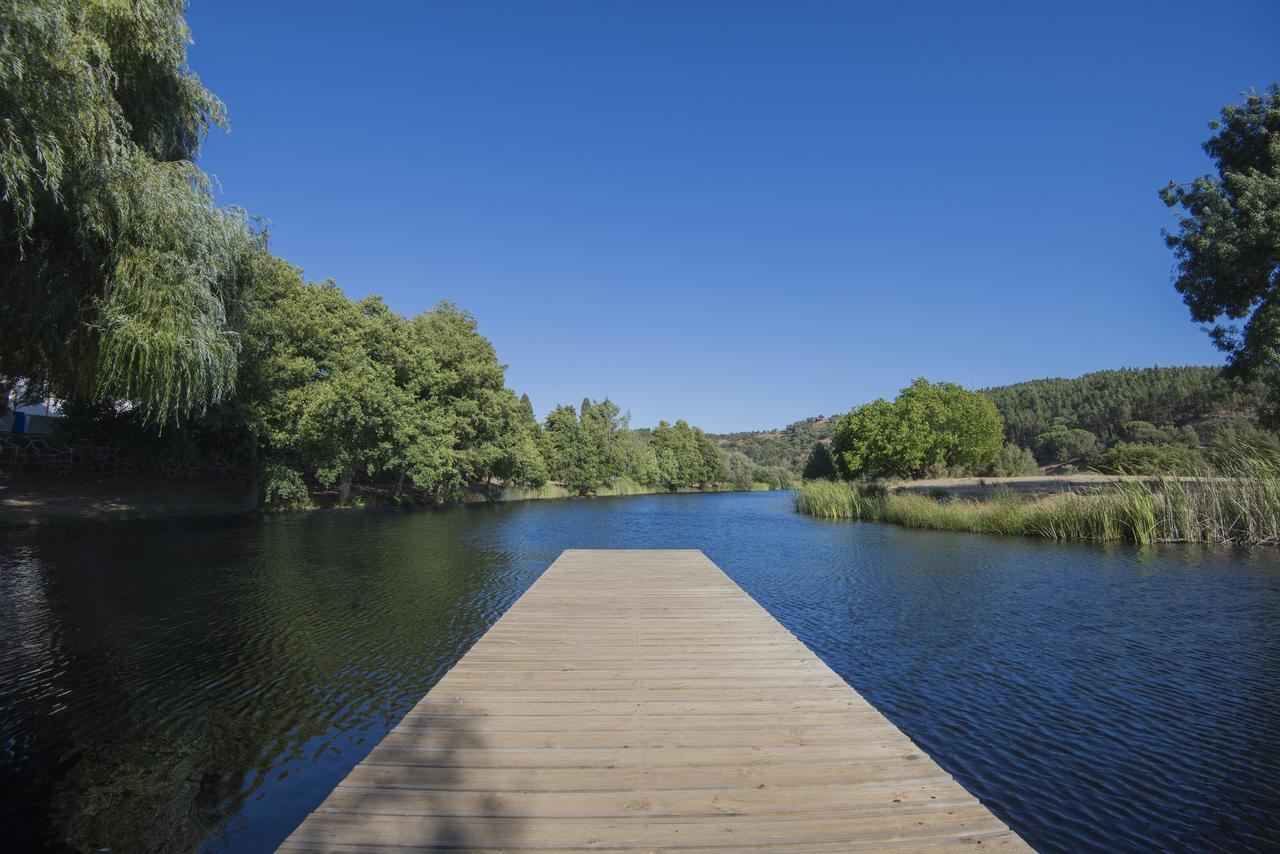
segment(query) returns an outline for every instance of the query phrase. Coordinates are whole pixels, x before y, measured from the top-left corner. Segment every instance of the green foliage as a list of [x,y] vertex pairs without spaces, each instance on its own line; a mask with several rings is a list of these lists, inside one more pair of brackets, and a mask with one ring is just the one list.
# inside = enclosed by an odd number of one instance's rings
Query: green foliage
[[723,480],[727,475],[727,465],[722,461],[719,448],[713,440],[699,429],[680,419],[673,425],[663,420],[653,431],[649,443],[655,459],[657,476],[654,484],[673,492],[679,488],[695,486],[708,487]]
[[1088,466],[1100,451],[1098,438],[1089,431],[1078,428],[1069,428],[1061,424],[1035,437],[1034,444],[1036,457],[1042,461],[1050,463],[1076,462]]
[[1217,544],[1280,544],[1280,471],[1273,463],[1241,456],[1222,468],[1227,476],[1208,478],[1143,478],[1120,480],[1084,493],[1071,493],[1036,499],[1005,493],[987,501],[942,500],[903,491],[874,491],[857,482],[805,481],[796,495],[796,510],[816,517],[894,523],[910,527],[994,534],[1034,536],[1063,540],[1127,541],[1142,544],[1173,542]]
[[740,489],[749,489],[756,480],[755,473],[759,466],[750,458],[740,451],[728,451],[724,453],[725,480]]
[[833,480],[837,477],[836,466],[829,447],[827,443],[815,442],[801,474],[802,478],[806,480],[819,479]]
[[339,502],[346,501],[354,479],[387,476],[438,499],[457,496],[465,485],[498,478],[509,484],[541,485],[547,475],[538,444],[538,427],[528,406],[504,385],[504,371],[490,343],[479,334],[473,317],[446,303],[409,321],[393,312],[376,296],[353,303],[335,284],[305,285],[298,270],[269,257],[257,264],[245,304],[245,341],[236,398],[217,413],[249,435],[262,459],[285,454],[323,485],[337,485]]
[[753,489],[762,486],[768,489],[779,490],[792,488],[798,480],[795,474],[789,469],[779,466],[761,466],[756,468],[753,474]]
[[294,509],[306,507],[310,500],[310,493],[300,473],[278,461],[272,460],[264,464],[262,479],[264,494],[264,505],[274,509]]
[[1273,432],[1248,425],[1238,425],[1218,432],[1212,439],[1207,449],[1207,454],[1216,471],[1226,471],[1239,464],[1240,460],[1256,461],[1257,464],[1280,470],[1280,438]]
[[832,444],[832,455],[839,473],[846,478],[919,477],[947,472],[970,472],[986,466],[1000,449],[1003,426],[995,406],[986,396],[950,383],[933,384],[918,378],[891,403],[881,400],[858,407],[840,420]]
[[1042,472],[1033,454],[1027,449],[1014,445],[1004,445],[990,464],[987,473],[996,477],[1011,477],[1036,475]]
[[1175,444],[1191,447],[1200,446],[1200,438],[1193,428],[1188,425],[1177,427],[1169,424],[1163,425],[1155,425],[1145,421],[1137,420],[1124,424],[1123,435],[1124,440],[1133,443],[1158,445]]
[[1136,420],[1181,426],[1225,413],[1240,413],[1252,419],[1266,398],[1265,389],[1259,384],[1244,385],[1223,379],[1221,369],[1209,367],[1174,367],[1102,371],[1071,379],[1058,378],[1030,381],[982,391],[995,402],[1005,423],[1007,443],[1031,448],[1037,436],[1059,426],[1088,430],[1105,444],[1124,438],[1125,425]]
[[1198,449],[1176,444],[1155,445],[1132,442],[1119,442],[1100,454],[1092,464],[1098,472],[1113,474],[1144,475],[1194,475],[1207,473],[1210,467],[1207,459]]
[[1264,369],[1276,367],[1280,338],[1280,303],[1277,299],[1277,287],[1280,283],[1280,86],[1273,85],[1263,94],[1248,92],[1243,103],[1224,106],[1220,120],[1209,123],[1216,132],[1202,147],[1215,163],[1217,175],[1204,175],[1185,185],[1172,182],[1159,193],[1169,208],[1180,208],[1177,233],[1165,233],[1165,239],[1178,261],[1176,286],[1196,323],[1211,325],[1210,334],[1215,346],[1228,354],[1230,371],[1243,376],[1256,376]]
[[778,467],[789,470],[793,475],[801,472],[814,443],[820,440],[829,440],[835,429],[835,420],[819,416],[794,423],[780,430],[757,432],[742,432],[712,436],[725,452],[740,452],[760,467]]
[[548,416],[543,431],[543,448],[550,476],[578,494],[590,494],[624,475],[628,449],[624,436],[627,432],[628,420],[608,398],[597,403],[584,398],[579,411],[568,405],[557,406]]
[[87,0],[16,0],[0,5],[0,340],[0,374],[23,377],[61,398],[81,397],[91,402],[126,400],[158,426],[199,411],[231,395],[237,370],[239,300],[262,242],[243,213],[215,208],[208,179],[191,162],[208,129],[225,121],[222,106],[186,67],[187,31],[181,3],[165,0],[110,3]]

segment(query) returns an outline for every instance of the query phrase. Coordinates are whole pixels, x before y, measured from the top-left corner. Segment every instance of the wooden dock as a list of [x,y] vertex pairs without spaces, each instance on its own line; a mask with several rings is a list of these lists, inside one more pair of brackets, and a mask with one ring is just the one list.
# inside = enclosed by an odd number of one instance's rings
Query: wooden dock
[[281,846],[284,851],[361,851],[383,849],[557,850],[582,849],[818,851],[1030,850],[1025,844],[699,551],[601,551],[567,550]]

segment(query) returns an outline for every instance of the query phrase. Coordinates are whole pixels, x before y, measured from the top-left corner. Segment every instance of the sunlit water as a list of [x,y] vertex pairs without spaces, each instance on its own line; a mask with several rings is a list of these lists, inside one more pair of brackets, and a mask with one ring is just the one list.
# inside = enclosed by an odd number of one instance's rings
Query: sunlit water
[[566,547],[701,548],[776,617],[1033,845],[1042,851],[1260,849],[1280,847],[1280,552],[1099,547],[818,521],[793,514],[787,493],[664,496],[544,502],[435,511],[369,511],[12,533],[0,540],[0,828],[9,851],[37,847],[131,851],[270,851],[306,815]]

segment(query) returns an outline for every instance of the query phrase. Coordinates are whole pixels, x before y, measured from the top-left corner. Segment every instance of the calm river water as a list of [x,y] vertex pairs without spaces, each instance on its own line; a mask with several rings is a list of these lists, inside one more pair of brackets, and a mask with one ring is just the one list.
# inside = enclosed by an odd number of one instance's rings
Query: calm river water
[[1280,552],[1075,545],[818,521],[794,514],[787,493],[658,496],[542,502],[429,511],[364,511],[0,534],[0,832],[8,851],[41,847],[125,851],[267,851],[281,841],[566,547],[700,547],[767,609],[1035,847],[1043,851],[1259,849],[1280,848]]

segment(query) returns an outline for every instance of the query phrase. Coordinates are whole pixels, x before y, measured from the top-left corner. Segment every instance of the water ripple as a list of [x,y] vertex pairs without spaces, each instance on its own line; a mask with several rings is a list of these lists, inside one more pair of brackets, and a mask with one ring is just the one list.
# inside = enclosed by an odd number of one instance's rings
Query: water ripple
[[701,547],[792,631],[1038,849],[1044,851],[1275,850],[1280,843],[1280,555],[1273,553],[1083,546],[822,522],[791,514],[786,495],[647,496],[421,512],[328,513],[230,522],[150,523],[81,532],[9,534],[0,557],[0,821],[16,848],[270,851],[529,585],[564,547]]

